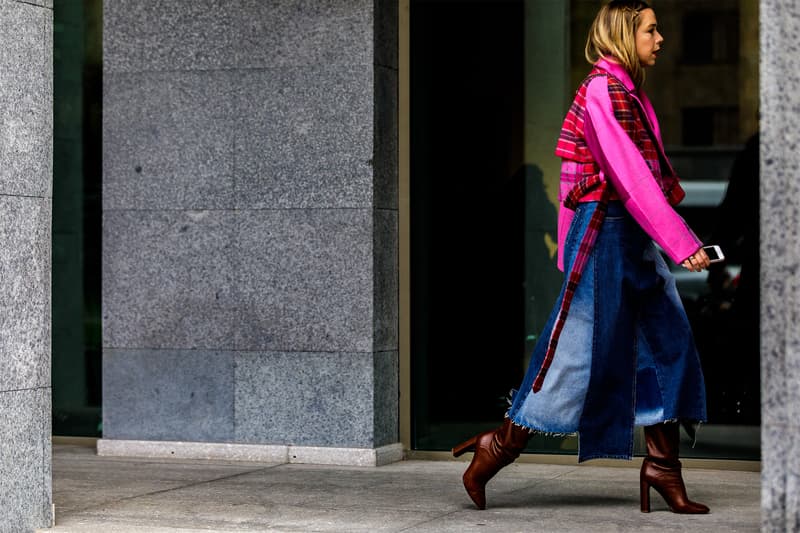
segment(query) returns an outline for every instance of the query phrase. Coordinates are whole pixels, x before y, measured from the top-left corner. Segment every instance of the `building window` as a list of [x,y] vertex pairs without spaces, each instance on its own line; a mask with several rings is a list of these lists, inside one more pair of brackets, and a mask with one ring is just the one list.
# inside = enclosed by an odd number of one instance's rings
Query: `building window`
[[735,107],[688,107],[682,109],[682,145],[690,146],[734,145],[738,143],[739,131],[739,110]]
[[698,65],[707,64],[721,64],[734,63],[738,62],[739,32],[739,17],[738,12],[730,11],[713,12],[703,11],[695,11],[684,14],[683,21],[682,58],[684,64]]

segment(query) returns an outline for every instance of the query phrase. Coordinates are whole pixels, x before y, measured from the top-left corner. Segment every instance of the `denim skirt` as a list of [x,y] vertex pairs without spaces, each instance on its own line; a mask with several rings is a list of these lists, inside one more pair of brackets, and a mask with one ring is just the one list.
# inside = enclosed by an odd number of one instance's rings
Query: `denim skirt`
[[[579,438],[579,462],[597,458],[630,459],[633,454],[634,426],[679,420],[697,422],[706,421],[705,389],[700,362],[686,314],[678,294],[674,278],[652,240],[638,225],[619,202],[612,201],[572,301],[552,363],[540,391],[533,394],[532,385],[542,363],[565,290],[564,286],[534,350],[528,370],[519,390],[512,392],[511,406],[506,416],[514,423],[542,433],[561,435],[577,433]],[[597,202],[579,203],[567,237],[564,252],[566,271],[570,269]]]

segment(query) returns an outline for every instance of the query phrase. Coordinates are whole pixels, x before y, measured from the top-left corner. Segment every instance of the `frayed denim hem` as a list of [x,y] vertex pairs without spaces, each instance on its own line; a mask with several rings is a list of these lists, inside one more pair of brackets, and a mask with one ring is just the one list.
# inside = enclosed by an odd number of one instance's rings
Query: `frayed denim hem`
[[528,429],[531,434],[541,435],[551,437],[564,438],[562,437],[576,436],[578,432],[557,432],[545,430],[528,425],[520,422],[512,418],[506,412],[505,417],[506,419],[510,420],[513,425],[520,428]]
[[592,455],[578,458],[578,463],[582,463],[590,460],[599,459],[609,459],[628,460],[632,460],[633,456],[631,455],[624,455],[602,454],[594,454]]

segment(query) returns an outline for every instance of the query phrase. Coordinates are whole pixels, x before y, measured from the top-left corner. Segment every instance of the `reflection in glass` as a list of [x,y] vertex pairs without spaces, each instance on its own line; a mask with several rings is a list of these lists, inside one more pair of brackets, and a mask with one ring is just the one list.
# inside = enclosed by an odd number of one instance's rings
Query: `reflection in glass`
[[[413,448],[443,451],[483,428],[495,427],[505,412],[508,389],[519,385],[537,336],[558,293],[562,277],[555,267],[554,249],[558,160],[551,154],[572,92],[589,70],[583,55],[585,35],[600,3],[596,0],[573,0],[567,4],[531,0],[502,1],[411,0],[411,327]],[[722,245],[730,261],[708,273],[692,274],[675,267],[679,289],[695,333],[708,389],[709,423],[701,428],[695,447],[681,451],[687,457],[757,459],[759,455],[758,322],[758,185],[757,152],[758,76],[757,0],[725,0],[700,6],[678,0],[655,1],[666,52],[648,74],[647,91],[659,115],[667,152],[688,194],[679,211],[704,242]],[[577,439],[534,436],[527,451],[546,453],[576,453]],[[707,35],[698,34],[701,24],[714,29]],[[559,4],[564,24],[551,12]],[[644,451],[638,438],[636,453]]]

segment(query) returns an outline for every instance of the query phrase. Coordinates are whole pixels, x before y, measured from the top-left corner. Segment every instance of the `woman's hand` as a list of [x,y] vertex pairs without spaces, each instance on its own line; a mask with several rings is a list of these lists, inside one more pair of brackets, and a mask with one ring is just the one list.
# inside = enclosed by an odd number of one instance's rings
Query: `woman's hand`
[[683,261],[682,266],[688,270],[694,272],[699,272],[709,267],[710,261],[708,256],[704,249],[701,246],[696,252]]

